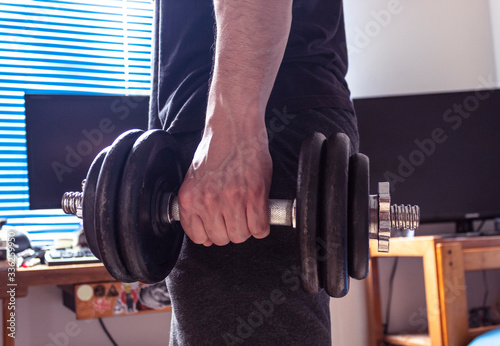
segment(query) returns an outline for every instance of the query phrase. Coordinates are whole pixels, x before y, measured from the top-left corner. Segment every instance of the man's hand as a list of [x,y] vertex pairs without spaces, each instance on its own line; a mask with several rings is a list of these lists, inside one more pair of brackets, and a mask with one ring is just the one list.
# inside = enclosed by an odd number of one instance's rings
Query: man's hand
[[262,238],[269,234],[268,202],[272,170],[272,164],[269,152],[267,148],[267,140],[251,140],[250,130],[244,134],[237,131],[231,131],[226,127],[223,133],[211,132],[206,132],[196,152],[191,166],[179,192],[180,215],[183,228],[191,240],[196,243],[208,246],[213,243],[217,245],[225,245],[229,242],[238,243],[244,242],[251,236]]
[[264,238],[269,232],[268,200],[272,170],[272,165],[268,147],[264,117],[266,107],[285,49],[291,24],[292,0],[214,0],[214,6],[217,29],[213,75],[209,93],[206,124],[203,137],[179,193],[179,207],[181,223],[186,233],[194,243],[224,245],[229,242],[240,243],[251,237]]

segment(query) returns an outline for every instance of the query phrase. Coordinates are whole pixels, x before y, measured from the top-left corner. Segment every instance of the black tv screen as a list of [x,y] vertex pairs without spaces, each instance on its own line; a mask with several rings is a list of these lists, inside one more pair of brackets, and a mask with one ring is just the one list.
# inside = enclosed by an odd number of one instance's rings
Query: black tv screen
[[360,137],[360,151],[369,155],[371,172],[371,190],[375,191],[377,181],[387,181],[391,183],[392,201],[396,203],[406,203],[417,204],[421,207],[421,217],[423,222],[440,222],[451,221],[462,222],[467,220],[492,218],[500,216],[500,90],[472,90],[474,91],[359,99],[354,100],[359,123]]
[[147,129],[148,123],[148,116],[149,98],[144,96],[74,95],[27,95],[25,97],[29,189],[30,209],[49,209],[60,208],[62,194],[67,191],[81,191],[81,184],[86,175],[92,161],[97,154],[105,147],[109,145],[122,133],[131,128]]

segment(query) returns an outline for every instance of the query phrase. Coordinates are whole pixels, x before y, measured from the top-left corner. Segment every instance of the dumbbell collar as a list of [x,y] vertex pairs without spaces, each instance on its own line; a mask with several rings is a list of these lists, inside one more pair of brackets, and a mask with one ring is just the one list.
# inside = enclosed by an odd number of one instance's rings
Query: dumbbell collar
[[369,196],[369,235],[370,239],[378,239],[378,252],[389,252],[389,240],[391,235],[390,208],[390,187],[388,182],[379,182],[378,187],[378,194]]

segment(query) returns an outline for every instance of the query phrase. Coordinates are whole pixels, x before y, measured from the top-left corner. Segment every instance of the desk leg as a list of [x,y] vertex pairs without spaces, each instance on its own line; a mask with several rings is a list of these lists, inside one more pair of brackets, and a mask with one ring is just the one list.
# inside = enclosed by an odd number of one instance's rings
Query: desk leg
[[383,327],[380,297],[379,272],[378,267],[378,258],[372,256],[369,261],[369,274],[365,281],[367,300],[367,308],[369,328],[369,346],[378,346],[383,345],[384,334],[383,333]]
[[423,262],[424,272],[425,288],[427,312],[429,334],[432,346],[439,346],[443,345],[443,339],[441,321],[441,317],[438,276],[436,253],[436,247],[434,242],[425,243],[425,249],[423,249]]
[[12,338],[8,336],[9,332],[7,329],[8,325],[7,319],[8,320],[7,316],[9,316],[8,304],[9,300],[8,298],[4,298],[3,300],[2,298],[2,312],[3,340],[3,345],[6,346],[13,346],[15,345],[14,338]]
[[443,340],[445,346],[465,346],[469,343],[468,322],[467,315],[468,317],[466,289],[461,243],[456,243],[442,243],[436,245],[436,249],[438,264],[438,274],[440,290],[440,296],[442,316]]

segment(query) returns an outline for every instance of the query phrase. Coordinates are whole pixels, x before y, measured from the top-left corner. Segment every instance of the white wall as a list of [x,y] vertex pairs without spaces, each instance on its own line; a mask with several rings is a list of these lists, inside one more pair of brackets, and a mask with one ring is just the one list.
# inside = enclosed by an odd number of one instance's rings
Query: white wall
[[371,96],[473,89],[479,84],[478,78],[492,76],[494,80],[496,74],[489,5],[488,1],[450,0],[356,0],[344,2],[350,62],[348,78],[353,97],[366,97]]
[[495,61],[496,75],[497,85],[500,85],[500,0],[489,0],[490,8],[490,16],[492,27],[492,32],[493,44],[495,55]]
[[330,303],[332,330],[332,346],[363,346],[368,344],[368,323],[366,315],[366,302],[364,281],[359,281],[351,279],[349,293],[344,297],[340,299],[331,299]]

